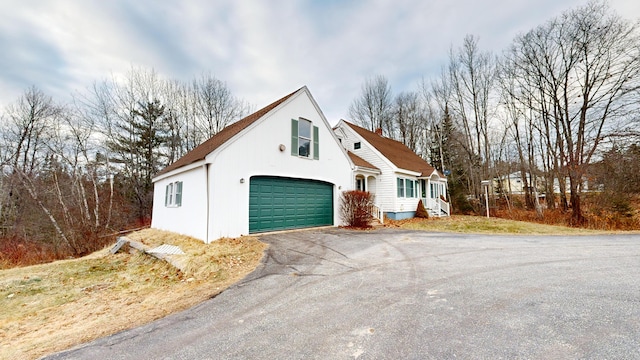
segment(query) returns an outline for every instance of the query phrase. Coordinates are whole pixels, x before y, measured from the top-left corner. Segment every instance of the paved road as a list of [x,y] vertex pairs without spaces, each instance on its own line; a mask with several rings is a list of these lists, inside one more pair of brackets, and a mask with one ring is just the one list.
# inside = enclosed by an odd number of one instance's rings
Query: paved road
[[427,233],[392,229],[364,232],[329,229],[268,235],[260,238],[271,245],[264,264],[246,279],[213,299],[187,311],[170,316],[145,326],[104,338],[67,352],[54,355],[48,359],[467,359],[556,359],[577,358],[600,359],[640,359],[640,235],[624,235],[591,237],[491,236]]

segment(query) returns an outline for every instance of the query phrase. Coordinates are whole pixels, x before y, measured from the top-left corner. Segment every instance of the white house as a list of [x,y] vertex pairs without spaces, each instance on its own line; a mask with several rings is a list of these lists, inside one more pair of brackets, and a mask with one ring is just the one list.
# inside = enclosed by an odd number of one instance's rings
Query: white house
[[[495,192],[502,192],[508,194],[512,194],[521,195],[525,193],[525,185],[522,180],[523,178],[521,172],[517,171],[509,174],[505,176],[497,177],[493,179],[493,186]],[[525,173],[530,192],[533,192],[533,187],[534,185],[530,173]],[[536,177],[536,181],[538,185],[538,190],[541,194],[544,190],[539,187],[543,184],[542,178]]]
[[403,144],[397,141],[382,136],[381,131],[376,133],[350,123],[342,119],[333,129],[343,147],[347,150],[354,165],[353,175],[356,189],[368,191],[374,194],[376,203],[388,218],[396,220],[414,217],[420,198],[432,216],[448,216],[450,212],[449,204],[446,200],[446,191],[447,179],[424,160]]
[[355,166],[339,143],[329,124],[307,88],[303,87],[251,115],[229,126],[160,172],[154,179],[154,201],[152,227],[192,236],[208,243],[222,237],[234,237],[246,234],[277,230],[341,224],[338,206],[340,193],[354,187],[352,172]]
[[[494,191],[509,194],[521,195],[525,194],[525,186],[523,181],[523,177],[520,171],[517,171],[505,176],[493,178],[493,183]],[[544,196],[545,190],[545,178],[541,176],[535,176],[532,181],[531,173],[525,173],[530,193],[534,191],[534,179],[537,192],[541,197]],[[587,192],[595,189],[590,189],[589,179],[585,176],[583,176],[579,188],[581,192]],[[559,178],[553,178],[553,189],[555,194],[561,194]],[[568,177],[564,177],[564,188],[567,193],[570,191],[570,181]]]

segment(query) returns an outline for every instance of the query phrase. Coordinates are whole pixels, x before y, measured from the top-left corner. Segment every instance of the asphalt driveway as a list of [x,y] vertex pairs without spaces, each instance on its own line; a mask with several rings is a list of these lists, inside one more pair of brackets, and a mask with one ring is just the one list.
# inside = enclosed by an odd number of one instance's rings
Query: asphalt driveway
[[443,359],[558,359],[573,358],[610,359],[640,359],[640,235],[559,237],[539,236],[494,236],[433,233],[388,229],[366,232],[329,229],[274,234],[261,237],[270,247],[264,264],[243,281],[214,298],[196,307],[135,329],[117,334],[53,356],[48,359]]

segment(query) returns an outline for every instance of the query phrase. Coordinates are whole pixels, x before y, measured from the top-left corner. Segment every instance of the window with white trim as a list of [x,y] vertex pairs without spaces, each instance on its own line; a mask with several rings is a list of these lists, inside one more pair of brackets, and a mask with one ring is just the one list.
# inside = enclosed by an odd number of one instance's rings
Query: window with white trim
[[291,155],[306,158],[312,158],[315,160],[319,160],[319,127],[313,126],[312,122],[306,119],[300,118],[291,120]]
[[182,181],[178,181],[170,183],[166,186],[165,195],[165,207],[180,207],[182,203]]
[[431,183],[431,198],[435,199],[439,198],[445,194],[445,189],[444,184],[438,183]]
[[410,179],[397,177],[397,198],[414,198],[418,196],[417,185],[417,181]]
[[406,179],[405,180],[405,185],[406,191],[405,189],[406,194],[405,194],[407,198],[412,198],[416,197],[415,181],[414,180]]
[[400,178],[397,178],[397,197],[400,198],[404,197],[405,195],[405,184],[404,179]]
[[299,150],[298,155],[302,157],[309,157],[311,153],[311,133],[312,129],[311,122],[304,119],[300,119],[298,129],[298,148]]

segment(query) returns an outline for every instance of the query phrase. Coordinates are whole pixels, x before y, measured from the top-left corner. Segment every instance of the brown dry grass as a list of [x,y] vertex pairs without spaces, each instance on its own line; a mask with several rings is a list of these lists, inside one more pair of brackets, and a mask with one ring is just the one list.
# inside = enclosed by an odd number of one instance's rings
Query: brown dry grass
[[597,231],[585,229],[574,228],[562,226],[539,224],[529,222],[504,219],[494,217],[488,218],[480,216],[454,215],[449,217],[422,219],[416,218],[398,221],[390,221],[386,222],[387,226],[407,228],[408,229],[447,232],[490,234],[555,235],[590,235],[603,233],[603,231]]
[[[624,198],[622,209],[620,203],[610,197],[609,193],[585,193],[582,199],[582,209],[586,222],[580,226],[586,229],[606,231],[640,231],[640,194]],[[572,220],[571,210],[565,211],[558,209],[544,209],[543,217],[539,218],[534,210],[524,209],[524,196],[512,195],[515,206],[508,208],[504,202],[500,201],[497,206],[491,209],[491,215],[501,218],[550,225],[571,226]]]
[[143,242],[151,246],[170,244],[179,246],[187,255],[175,256],[184,266],[185,272],[179,271],[165,262],[140,253],[120,253],[112,255],[105,249],[83,258],[27,267],[0,270],[0,359],[33,359],[83,343],[97,338],[140,325],[190,307],[219,293],[251,272],[259,263],[266,245],[251,236],[234,239],[221,239],[207,246],[198,240],[162,231],[148,229],[129,235],[131,239]]

